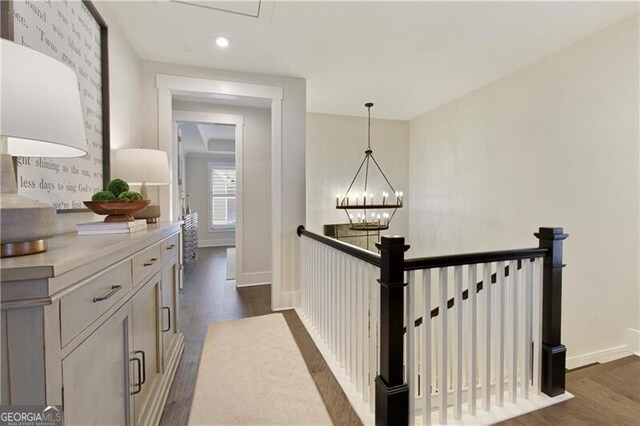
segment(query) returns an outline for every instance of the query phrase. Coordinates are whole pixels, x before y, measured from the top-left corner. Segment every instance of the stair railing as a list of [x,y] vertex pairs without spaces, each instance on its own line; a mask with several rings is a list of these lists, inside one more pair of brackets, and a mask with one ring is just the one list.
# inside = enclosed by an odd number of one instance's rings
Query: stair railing
[[375,424],[446,423],[449,416],[459,420],[464,413],[473,416],[477,414],[477,403],[482,403],[482,411],[504,406],[505,393],[512,403],[539,391],[552,397],[563,393],[566,349],[560,342],[562,270],[562,241],[568,237],[560,228],[541,228],[535,235],[540,240],[537,248],[423,258],[404,259],[404,254],[409,248],[402,237],[382,237],[377,255],[342,242],[310,232],[299,226],[298,233],[301,237],[301,315],[305,323],[326,345],[329,351],[323,356],[334,359],[339,370],[345,372],[346,386],[353,385],[361,401],[351,401],[353,405],[362,402],[369,412],[375,412]]

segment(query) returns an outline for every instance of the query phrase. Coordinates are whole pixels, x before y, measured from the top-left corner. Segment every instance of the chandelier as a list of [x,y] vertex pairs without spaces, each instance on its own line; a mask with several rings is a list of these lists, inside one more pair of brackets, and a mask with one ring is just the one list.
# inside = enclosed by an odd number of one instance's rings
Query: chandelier
[[[371,108],[374,103],[366,103],[365,106],[368,110],[368,124],[367,147],[364,158],[360,164],[353,179],[344,195],[336,194],[336,208],[345,211],[350,225],[350,230],[365,231],[379,231],[388,229],[393,218],[398,209],[403,207],[403,193],[395,190],[374,156],[371,147]],[[381,178],[379,183],[383,186],[384,191],[373,192],[370,188],[373,176],[370,176],[370,167],[373,173],[378,172]],[[362,190],[357,192],[354,188],[359,176],[362,183]]]

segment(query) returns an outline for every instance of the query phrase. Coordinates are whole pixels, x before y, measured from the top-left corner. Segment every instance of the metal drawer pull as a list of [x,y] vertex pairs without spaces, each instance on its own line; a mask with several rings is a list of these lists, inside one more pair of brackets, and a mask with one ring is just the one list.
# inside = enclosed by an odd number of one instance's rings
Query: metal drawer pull
[[167,329],[163,329],[162,332],[167,332],[171,330],[171,311],[170,307],[162,307],[162,310],[167,310],[168,312],[168,325]]
[[131,392],[131,395],[134,395],[140,393],[142,388],[142,384],[141,369],[142,371],[141,364],[141,360],[136,357],[130,359],[130,361],[135,361],[137,364],[137,376],[138,382],[133,385],[138,387],[135,391]]
[[175,246],[175,244],[173,244],[171,245],[166,247],[166,250],[170,250],[174,248]]
[[157,261],[159,259],[155,258],[151,258],[149,261],[149,262],[143,264],[144,268],[145,267],[153,265],[153,263]]
[[122,289],[122,285],[116,285],[112,286],[110,291],[104,296],[98,297],[94,297],[93,299],[93,303],[95,303],[109,299],[111,297],[120,290]]
[[137,350],[139,351],[135,351],[134,354],[141,354],[142,356],[142,378],[140,382],[140,385],[143,385],[146,381],[146,359],[145,352],[141,350]]

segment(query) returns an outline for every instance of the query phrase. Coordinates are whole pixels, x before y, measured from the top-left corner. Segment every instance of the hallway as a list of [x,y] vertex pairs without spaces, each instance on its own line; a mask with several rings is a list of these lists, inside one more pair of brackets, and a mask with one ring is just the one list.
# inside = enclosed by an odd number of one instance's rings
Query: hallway
[[[188,423],[202,350],[208,327],[211,322],[225,321],[263,315],[271,313],[271,289],[270,285],[236,288],[233,280],[226,280],[226,248],[199,248],[196,261],[185,268],[184,288],[180,293],[180,309],[179,326],[185,336],[185,348],[159,424],[173,426],[184,425]],[[282,312],[316,386],[334,424],[344,424],[357,425],[361,423],[331,371],[295,312],[291,309]]]
[[270,306],[271,302],[270,286],[256,286],[236,289],[234,280],[226,280],[226,248],[199,248],[196,262],[185,267],[184,287],[180,294],[179,326],[185,335],[185,349],[166,403],[160,425],[186,425],[188,421],[200,358],[208,325],[212,322],[231,320],[267,314],[271,312]]

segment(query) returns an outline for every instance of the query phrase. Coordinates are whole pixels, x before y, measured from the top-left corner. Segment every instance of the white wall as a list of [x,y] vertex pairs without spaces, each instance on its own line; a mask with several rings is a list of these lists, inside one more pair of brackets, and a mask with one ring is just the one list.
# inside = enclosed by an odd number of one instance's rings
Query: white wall
[[189,196],[189,204],[191,211],[198,213],[198,247],[235,246],[235,229],[214,230],[210,230],[208,225],[209,217],[208,170],[208,164],[211,163],[221,166],[228,167],[235,167],[235,159],[231,156],[187,155],[185,161],[185,170],[186,192]]
[[[134,51],[128,40],[110,13],[109,6],[103,2],[93,2],[108,26],[110,97],[110,145],[112,150],[129,147],[141,147],[141,123],[139,118],[141,105],[142,62]],[[101,220],[105,217],[89,213],[76,213],[56,214],[56,233],[74,232],[76,223],[81,223]]]
[[281,221],[281,257],[280,262],[281,276],[280,283],[281,293],[272,296],[272,306],[277,309],[289,307],[297,305],[299,297],[298,266],[299,262],[298,237],[296,233],[297,226],[305,221],[305,142],[306,114],[306,83],[304,79],[244,73],[206,68],[145,61],[143,65],[143,105],[141,117],[143,124],[143,139],[147,148],[158,148],[158,95],[156,85],[156,74],[163,74],[222,80],[282,87],[284,94],[282,102],[282,148],[281,161],[282,183],[281,188],[282,194],[279,201],[282,210]]
[[567,346],[570,366],[617,354],[624,349],[627,327],[639,328],[639,192],[638,17],[611,27],[496,82],[410,121],[410,175],[409,256],[537,246],[538,242],[531,234],[541,226],[562,226],[571,236],[565,241],[563,313],[563,341]]
[[[240,115],[244,117],[242,156],[243,166],[242,187],[243,231],[242,274],[261,274],[259,282],[269,282],[271,266],[271,196],[271,114],[269,109],[232,106],[201,103],[173,102],[173,110]],[[187,188],[194,188],[191,183],[191,174],[187,172],[187,177]],[[195,190],[188,189],[192,200],[196,193]],[[201,213],[206,225],[206,212],[204,208]],[[191,162],[187,162],[187,171],[191,167]],[[207,187],[201,187],[206,194]],[[201,240],[211,238],[202,238],[206,233],[200,236]]]
[[[367,145],[367,118],[315,113],[307,113],[307,168],[306,172],[307,192],[307,217],[305,226],[310,230],[322,234],[324,224],[349,222],[344,212],[335,208],[336,193],[345,193],[363,158]],[[398,191],[408,192],[408,167],[409,121],[372,119],[371,128],[371,139],[373,154],[390,181]],[[408,228],[408,202],[404,208],[399,210],[393,220],[390,229],[383,234],[407,236]],[[388,188],[371,163],[369,188],[378,198],[383,190],[389,192]],[[353,186],[362,193],[363,187],[362,180]],[[365,176],[361,171],[360,178]]]

